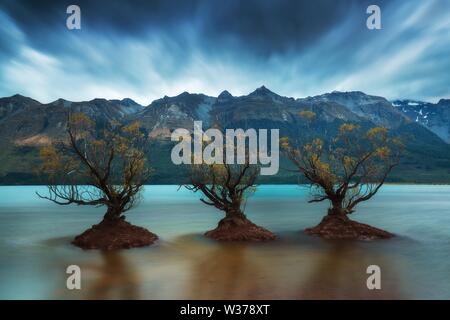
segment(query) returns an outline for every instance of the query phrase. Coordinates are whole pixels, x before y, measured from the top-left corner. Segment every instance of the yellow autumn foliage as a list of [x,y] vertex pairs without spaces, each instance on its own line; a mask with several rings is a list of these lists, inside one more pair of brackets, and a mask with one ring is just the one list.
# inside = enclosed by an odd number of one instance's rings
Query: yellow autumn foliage
[[382,147],[380,147],[375,150],[375,155],[380,158],[383,159],[389,157],[390,153],[390,149],[388,147],[384,146]]
[[376,127],[369,129],[366,134],[368,139],[372,140],[376,138],[383,138],[387,136],[388,129],[384,127]]
[[278,141],[280,141],[280,145],[283,149],[287,149],[289,146],[289,138],[287,137],[283,137]]
[[316,113],[312,111],[307,110],[303,110],[298,113],[298,115],[302,118],[310,120],[316,117]]
[[354,131],[354,130],[359,128],[359,126],[354,124],[349,123],[345,123],[340,126],[339,131],[341,134],[348,133]]

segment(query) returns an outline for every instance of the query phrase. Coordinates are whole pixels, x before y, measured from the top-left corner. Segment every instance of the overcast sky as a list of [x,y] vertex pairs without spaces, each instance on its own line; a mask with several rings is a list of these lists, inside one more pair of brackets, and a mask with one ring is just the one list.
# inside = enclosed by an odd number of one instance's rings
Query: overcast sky
[[[0,0],[0,96],[8,96],[19,93],[46,103],[61,98],[75,101],[88,100],[98,97],[111,99],[129,97],[144,105],[165,95],[172,96],[185,91],[216,96],[225,89],[236,95],[246,94],[263,85],[282,95],[297,97],[319,94],[336,90],[345,91],[358,90],[392,99],[407,98],[435,101],[450,96],[450,0],[368,1],[335,0],[313,1],[214,0],[108,1],[40,1]],[[371,3],[381,6],[382,30],[368,30],[366,26],[366,9]],[[81,9],[81,30],[67,30],[66,25],[66,7],[71,4],[78,4]]]

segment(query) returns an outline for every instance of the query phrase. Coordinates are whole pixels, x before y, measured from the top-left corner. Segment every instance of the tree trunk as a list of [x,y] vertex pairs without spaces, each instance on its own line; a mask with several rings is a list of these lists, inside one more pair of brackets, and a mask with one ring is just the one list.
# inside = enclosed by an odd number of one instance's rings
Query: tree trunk
[[218,226],[221,227],[225,227],[225,228],[241,226],[247,223],[248,221],[244,213],[239,209],[231,209],[226,211],[226,214],[224,218],[220,221]]
[[327,216],[329,216],[331,218],[336,218],[344,221],[348,221],[349,219],[347,216],[347,212],[342,206],[342,205],[341,201],[335,201],[333,202],[332,203],[332,207],[328,209],[328,213]]
[[239,209],[231,209],[226,211],[226,215],[225,218],[234,219],[246,219],[246,217],[244,213],[238,208]]
[[114,222],[112,223],[119,221],[119,219],[123,219],[121,216],[122,212],[119,208],[113,207],[108,207],[107,211],[104,216],[103,219],[103,221],[108,222]]

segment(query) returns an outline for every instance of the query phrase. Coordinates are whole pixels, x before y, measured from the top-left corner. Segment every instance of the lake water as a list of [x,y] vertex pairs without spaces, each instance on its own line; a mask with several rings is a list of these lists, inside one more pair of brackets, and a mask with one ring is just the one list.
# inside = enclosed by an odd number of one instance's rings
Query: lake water
[[[150,247],[106,253],[78,249],[69,243],[73,237],[101,220],[105,209],[73,206],[58,206],[38,198],[34,191],[45,192],[45,187],[26,186],[0,187],[0,299],[13,299],[239,299],[361,298],[366,299],[391,298],[450,299],[450,186],[386,185],[374,199],[360,206],[352,218],[358,221],[368,223],[396,234],[394,239],[369,242],[329,241],[304,235],[301,231],[318,223],[326,211],[326,204],[308,204],[309,189],[298,186],[260,186],[258,192],[248,201],[246,212],[252,221],[278,234],[279,241],[261,244],[220,244],[204,239],[201,234],[215,227],[222,214],[213,208],[200,203],[197,195],[176,186],[146,186],[141,204],[126,216],[130,222],[147,228],[160,236],[160,242]],[[66,290],[66,267],[73,264],[80,266],[82,274],[81,290]],[[366,267],[377,264],[381,269],[382,290],[368,290],[366,286]]]

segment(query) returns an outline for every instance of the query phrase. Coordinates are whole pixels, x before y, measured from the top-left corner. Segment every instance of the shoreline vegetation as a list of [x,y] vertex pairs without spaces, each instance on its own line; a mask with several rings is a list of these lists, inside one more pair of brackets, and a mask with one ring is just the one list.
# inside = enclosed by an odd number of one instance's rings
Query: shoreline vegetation
[[[385,182],[384,185],[390,185],[394,186],[397,185],[402,185],[406,186],[406,185],[429,186],[450,186],[450,182],[448,183],[423,183],[401,182]],[[270,186],[273,185],[287,185],[292,186],[307,187],[309,183],[285,183],[279,182],[281,183],[258,183],[258,185]],[[3,187],[8,187],[8,186],[12,187],[16,186],[18,187],[22,186],[26,187],[30,187],[37,186],[35,187],[43,186],[47,186],[49,185],[44,183],[40,184],[32,183],[34,184],[0,184],[0,187],[5,186]],[[175,183],[153,183],[149,182],[144,184],[143,186],[178,186],[181,184]],[[82,186],[86,184],[84,184],[77,184]]]
[[[147,158],[149,137],[142,131],[139,121],[124,125],[115,122],[97,123],[83,113],[69,113],[66,125],[67,136],[41,149],[42,166],[40,170],[49,182],[47,195],[37,194],[40,198],[48,200],[60,205],[101,206],[107,209],[102,221],[74,238],[73,244],[84,249],[112,250],[145,246],[155,242],[159,237],[143,227],[135,226],[125,221],[125,214],[139,203],[143,186],[150,179],[152,172]],[[387,231],[351,220],[349,217],[360,203],[370,200],[384,184],[392,170],[399,164],[404,145],[399,139],[390,135],[386,127],[374,127],[367,129],[351,123],[343,123],[329,142],[308,134],[309,130],[294,141],[285,136],[279,140],[282,151],[291,162],[297,174],[304,177],[311,190],[310,203],[329,202],[329,208],[318,226],[306,229],[304,233],[328,239],[366,240],[387,239],[395,236]],[[252,151],[244,147],[242,156],[234,145],[233,153],[241,156],[239,163],[191,161],[187,184],[181,186],[195,193],[199,192],[201,202],[222,212],[224,216],[213,230],[207,231],[204,236],[218,241],[229,242],[255,242],[276,240],[277,236],[269,230],[250,221],[245,213],[247,199],[257,191],[257,180],[261,173],[261,166],[251,162]],[[299,118],[306,128],[315,124],[316,113],[308,110],[299,112]],[[212,150],[215,156],[224,159],[230,150],[229,146]],[[200,147],[205,147],[207,140],[201,140]]]

